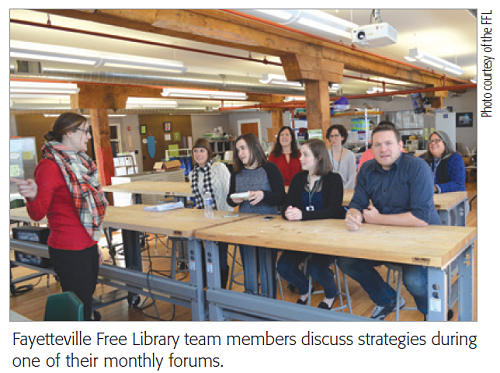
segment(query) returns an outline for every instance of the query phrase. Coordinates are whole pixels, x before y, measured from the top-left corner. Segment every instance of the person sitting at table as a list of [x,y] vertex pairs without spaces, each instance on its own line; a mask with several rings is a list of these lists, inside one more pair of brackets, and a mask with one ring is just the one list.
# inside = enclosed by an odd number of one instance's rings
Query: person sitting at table
[[444,131],[436,130],[431,135],[427,147],[427,151],[421,156],[431,168],[433,173],[434,189],[434,193],[442,193],[462,191],[466,190],[465,186],[466,172],[465,165],[462,157],[459,153],[455,152],[455,148],[448,135]]
[[[370,144],[370,147],[364,151],[359,161],[357,169],[358,173],[363,164],[368,161],[375,158],[374,157],[373,150]],[[388,121],[382,121],[378,124],[381,125],[394,125],[392,122]],[[401,151],[406,152],[404,149]]]
[[[212,197],[214,210],[227,211],[233,211],[233,208],[228,205],[226,199],[229,189],[230,173],[226,165],[221,162],[212,162],[213,152],[209,142],[205,138],[200,138],[195,141],[192,150],[192,155],[194,163],[194,169],[190,172],[188,176],[195,199],[195,207],[198,209],[204,209],[204,203],[203,194],[208,191]],[[225,288],[228,280],[229,268],[227,261],[228,255],[228,243],[223,242],[219,242],[219,257],[221,276],[221,287]]]
[[[374,159],[365,163],[359,171],[353,197],[350,203],[349,212],[345,218],[346,228],[351,231],[362,229],[362,223],[414,227],[423,227],[430,224],[439,225],[440,219],[434,206],[432,173],[424,160],[402,152],[403,144],[398,130],[392,125],[378,125],[372,133]],[[360,284],[376,305],[372,313],[371,318],[382,320],[396,309],[396,292],[381,276],[375,268],[384,263],[379,261],[351,258],[338,258],[337,263],[341,270]],[[403,265],[403,281],[406,287],[415,300],[418,309],[426,316],[428,308],[427,299],[427,268],[419,265]]]
[[301,171],[300,155],[294,131],[291,127],[283,126],[279,131],[277,135],[275,144],[268,158],[268,160],[276,164],[280,170],[284,179],[285,186],[289,186],[292,179],[295,174]]
[[347,141],[348,135],[347,131],[343,125],[338,124],[334,124],[327,129],[326,138],[330,141],[331,145],[328,151],[333,168],[333,172],[339,173],[342,177],[344,189],[353,189],[355,184],[356,174],[357,171],[356,166],[356,158],[353,152],[345,148],[344,145]]
[[[295,175],[292,181],[282,209],[282,214],[285,219],[292,221],[335,218],[340,219],[344,218],[345,212],[342,207],[343,193],[342,179],[338,173],[332,173],[332,167],[326,146],[324,142],[318,139],[305,141],[301,146],[302,154],[300,159],[303,171]],[[335,257],[327,255],[313,254],[309,257],[308,270],[310,274],[324,289],[324,299],[319,303],[318,308],[331,309],[338,295],[334,275],[330,267],[335,262]],[[308,299],[309,291],[309,284],[308,279],[299,267],[310,254],[298,251],[284,251],[279,259],[277,269],[282,277],[296,286],[300,294],[297,303],[306,304]]]
[[[227,199],[228,204],[233,207],[239,206],[239,211],[243,213],[254,213],[268,215],[278,215],[278,209],[283,203],[285,196],[285,191],[283,177],[277,166],[273,163],[268,161],[256,135],[252,133],[246,133],[237,138],[235,144],[235,151],[233,155],[234,171],[231,176],[229,192]],[[249,263],[243,259],[244,254],[255,249],[241,244],[240,249],[244,273],[249,270]],[[276,250],[272,250],[272,268],[269,269],[273,274],[273,281],[274,295],[276,287],[275,276],[277,255]],[[248,197],[242,198],[230,197],[235,193],[244,193],[248,191]],[[251,291],[252,287],[245,274],[245,291]]]

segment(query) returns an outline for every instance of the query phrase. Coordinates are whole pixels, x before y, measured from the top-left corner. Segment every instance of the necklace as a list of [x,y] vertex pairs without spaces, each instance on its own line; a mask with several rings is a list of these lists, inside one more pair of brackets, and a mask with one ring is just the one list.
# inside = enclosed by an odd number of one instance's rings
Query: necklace
[[433,180],[435,180],[437,170],[441,162],[442,158],[434,158],[433,166],[432,168],[433,176]]
[[322,179],[322,176],[315,182],[313,187],[311,191],[311,178],[309,174],[308,177],[308,189],[309,205],[305,207],[306,211],[313,211],[315,210],[313,205],[312,204],[312,199]]

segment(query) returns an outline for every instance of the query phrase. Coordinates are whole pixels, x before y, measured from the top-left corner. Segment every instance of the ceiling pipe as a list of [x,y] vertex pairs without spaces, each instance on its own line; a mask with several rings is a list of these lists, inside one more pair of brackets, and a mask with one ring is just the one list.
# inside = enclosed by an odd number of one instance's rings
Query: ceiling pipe
[[[442,91],[448,91],[470,89],[476,89],[478,84],[469,83],[469,84],[441,87],[432,87],[417,89],[406,90],[376,93],[372,94],[366,94],[343,96],[349,99],[359,99],[381,97],[401,95],[407,95],[415,93],[422,93]],[[264,103],[253,105],[225,108],[219,108],[219,111],[242,110],[250,109],[279,108],[283,109],[306,108],[306,102],[300,102],[296,101],[294,102],[270,103]],[[332,101],[336,100],[341,97],[333,97]]]
[[142,85],[165,87],[166,86],[178,86],[196,88],[209,88],[221,90],[261,94],[294,95],[304,95],[304,88],[300,87],[287,87],[263,84],[259,82],[259,78],[227,75],[223,74],[215,75],[192,73],[187,73],[180,75],[165,76],[161,75],[135,74],[123,72],[116,72],[97,70],[90,71],[44,67],[41,74],[24,74],[16,73],[15,69],[12,65],[10,69],[11,78],[21,80],[70,81],[73,83],[92,83],[115,84]]

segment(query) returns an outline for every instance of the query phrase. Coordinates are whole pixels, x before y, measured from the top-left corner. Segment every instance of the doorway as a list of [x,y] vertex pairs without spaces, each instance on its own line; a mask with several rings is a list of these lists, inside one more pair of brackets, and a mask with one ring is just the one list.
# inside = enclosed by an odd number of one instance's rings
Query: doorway
[[258,138],[260,143],[262,143],[263,139],[261,133],[262,135],[261,124],[260,119],[256,118],[254,119],[238,120],[238,136],[247,133],[254,133]]

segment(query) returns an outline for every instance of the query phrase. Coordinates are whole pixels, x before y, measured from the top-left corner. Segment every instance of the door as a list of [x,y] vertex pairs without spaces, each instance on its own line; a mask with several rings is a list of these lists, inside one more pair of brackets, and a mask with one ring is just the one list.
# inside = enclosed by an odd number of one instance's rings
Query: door
[[238,131],[239,131],[238,135],[240,135],[248,133],[254,133],[258,138],[261,143],[262,141],[260,126],[260,119],[250,119],[248,120],[239,120],[238,123]]

